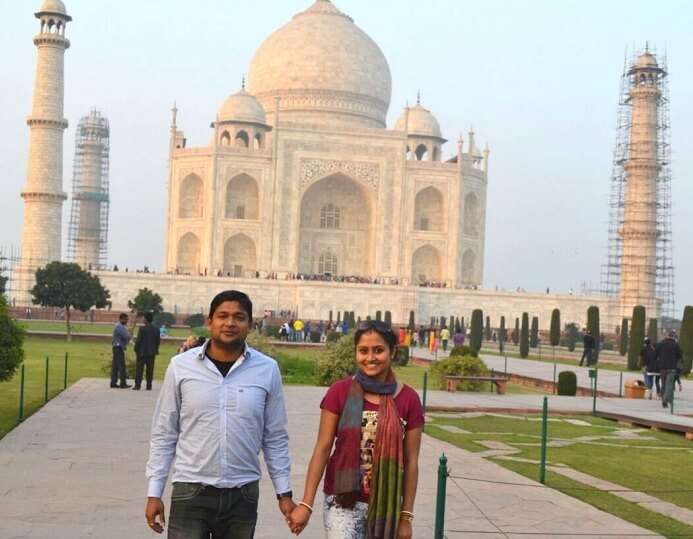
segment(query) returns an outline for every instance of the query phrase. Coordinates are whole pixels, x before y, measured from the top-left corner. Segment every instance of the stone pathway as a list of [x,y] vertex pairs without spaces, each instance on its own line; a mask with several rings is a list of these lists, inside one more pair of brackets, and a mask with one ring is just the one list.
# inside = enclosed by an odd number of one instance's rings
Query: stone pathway
[[[4,539],[64,539],[97,537],[107,539],[160,537],[147,529],[143,516],[146,488],[143,472],[148,450],[148,433],[156,392],[109,390],[106,379],[83,379],[53,400],[0,441],[0,536]],[[623,537],[647,536],[649,532],[552,489],[537,488],[536,483],[473,454],[425,436],[420,461],[420,485],[417,496],[414,537],[420,538],[433,536],[438,458],[445,451],[452,476],[447,487],[446,535],[450,538],[499,538],[550,537],[559,533],[564,537]],[[288,386],[286,390],[291,438],[293,488],[299,498],[319,419],[319,404],[324,388]],[[276,507],[270,481],[265,474],[261,487],[260,519],[256,536],[260,539],[291,537]],[[310,539],[322,538],[322,511],[318,502],[313,522],[300,537]],[[456,478],[460,476],[518,484],[523,486],[495,484]]]

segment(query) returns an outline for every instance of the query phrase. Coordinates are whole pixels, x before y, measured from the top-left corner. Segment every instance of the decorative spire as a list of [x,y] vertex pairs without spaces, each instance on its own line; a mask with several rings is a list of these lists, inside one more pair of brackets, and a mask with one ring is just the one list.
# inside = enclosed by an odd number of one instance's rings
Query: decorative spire
[[421,94],[420,90],[418,91],[417,92],[417,106],[420,106],[421,104]]
[[242,91],[245,91],[246,87],[245,89],[245,82],[246,84],[245,78],[245,74],[243,74],[242,79]]
[[176,102],[174,100],[174,102],[173,106],[171,110],[172,114],[172,124],[171,126],[174,130],[177,126],[177,113],[178,111]]

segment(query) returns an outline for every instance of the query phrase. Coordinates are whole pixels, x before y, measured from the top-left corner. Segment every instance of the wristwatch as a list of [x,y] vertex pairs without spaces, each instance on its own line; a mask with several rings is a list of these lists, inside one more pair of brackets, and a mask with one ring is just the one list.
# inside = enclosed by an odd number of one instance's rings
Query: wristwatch
[[278,500],[285,497],[292,498],[292,491],[288,491],[283,493],[278,493],[276,496]]

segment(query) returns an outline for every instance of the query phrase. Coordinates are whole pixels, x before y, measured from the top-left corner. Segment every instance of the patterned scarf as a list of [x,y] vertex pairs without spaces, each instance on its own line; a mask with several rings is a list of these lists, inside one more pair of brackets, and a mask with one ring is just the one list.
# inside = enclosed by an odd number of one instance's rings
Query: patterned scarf
[[359,497],[361,475],[360,464],[362,416],[365,391],[381,395],[378,416],[367,521],[368,539],[390,539],[396,537],[402,498],[404,459],[402,428],[399,414],[394,403],[394,396],[397,386],[393,371],[389,372],[385,384],[368,377],[359,371],[354,378],[338,426],[338,435],[342,441],[342,450],[335,460],[335,492],[339,506],[352,509]]

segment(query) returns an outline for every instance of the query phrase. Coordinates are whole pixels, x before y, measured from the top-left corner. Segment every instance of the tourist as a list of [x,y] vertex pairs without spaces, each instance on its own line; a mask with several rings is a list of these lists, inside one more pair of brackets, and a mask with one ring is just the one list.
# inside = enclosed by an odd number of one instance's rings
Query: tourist
[[187,351],[191,349],[196,347],[198,342],[198,337],[194,335],[190,335],[180,346],[178,349],[179,354]]
[[295,507],[290,488],[290,461],[288,445],[287,419],[280,371],[275,360],[248,346],[246,342],[252,323],[252,304],[247,295],[230,289],[220,293],[212,300],[207,321],[210,337],[205,346],[174,357],[168,367],[153,417],[149,460],[147,464],[148,496],[145,513],[147,525],[158,534],[163,532],[165,510],[162,497],[171,465],[175,460],[168,535],[169,539],[215,537],[252,538],[255,533],[261,473],[259,454],[261,449],[278,499],[279,509],[286,519]]
[[584,334],[583,341],[583,351],[579,366],[583,366],[583,361],[584,363],[586,359],[586,365],[589,366],[592,364],[592,359],[595,346],[595,341],[592,335],[590,330],[586,330]]
[[455,332],[453,336],[453,345],[454,347],[463,346],[464,344],[465,339],[464,334],[462,331],[461,327],[457,326],[455,330]]
[[144,313],[145,325],[139,329],[134,348],[136,356],[136,368],[135,381],[133,390],[140,390],[142,381],[143,371],[146,365],[146,390],[152,390],[153,375],[155,356],[159,354],[160,338],[160,332],[152,323],[154,315],[150,312]]
[[345,335],[349,332],[349,327],[345,319],[342,322],[342,334]]
[[450,333],[449,329],[445,326],[440,330],[440,339],[442,344],[443,352],[447,351],[448,342],[450,338]]
[[427,333],[423,325],[420,325],[418,330],[419,336],[419,340],[420,346],[424,347],[427,346]]
[[362,539],[368,537],[388,539],[412,537],[413,510],[418,480],[418,461],[424,415],[420,400],[414,389],[396,381],[391,367],[397,351],[395,332],[384,322],[367,320],[359,323],[354,337],[357,374],[335,382],[328,390],[321,403],[321,419],[315,447],[307,471],[303,497],[292,513],[289,525],[294,533],[300,533],[308,523],[312,513],[317,489],[324,473],[324,525],[327,539]]
[[[119,322],[114,328],[112,338],[112,354],[111,377],[110,388],[128,388],[132,386],[127,384],[127,373],[125,361],[125,351],[130,340],[130,335],[126,326],[129,318],[126,313],[119,314]],[[118,380],[120,383],[118,386]]]
[[311,342],[311,333],[313,329],[310,320],[305,323],[304,329],[303,342]]
[[294,341],[299,342],[303,341],[304,331],[304,324],[301,319],[296,319],[293,324],[294,336]]
[[656,389],[656,394],[659,398],[661,394],[660,383],[660,375],[657,360],[657,353],[655,348],[650,339],[646,338],[640,352],[640,364],[644,377],[644,382],[648,389],[648,395],[649,399],[652,399],[652,390],[654,385]]
[[659,369],[662,378],[661,382],[662,386],[662,406],[666,407],[673,402],[675,385],[675,379],[678,369],[683,367],[681,366],[683,356],[681,349],[676,339],[676,335],[674,331],[670,331],[667,336],[663,340],[659,342],[656,348],[656,355]]

